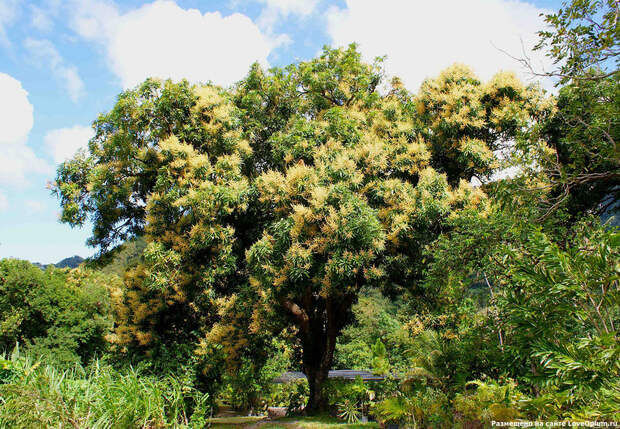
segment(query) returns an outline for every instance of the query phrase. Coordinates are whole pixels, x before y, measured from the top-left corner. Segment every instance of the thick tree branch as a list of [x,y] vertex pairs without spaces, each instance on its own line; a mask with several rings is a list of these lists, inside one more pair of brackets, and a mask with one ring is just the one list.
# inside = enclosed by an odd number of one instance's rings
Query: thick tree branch
[[309,318],[305,310],[300,307],[292,301],[288,299],[282,299],[281,304],[284,308],[295,320],[297,322],[304,333],[308,333],[310,328],[309,325]]

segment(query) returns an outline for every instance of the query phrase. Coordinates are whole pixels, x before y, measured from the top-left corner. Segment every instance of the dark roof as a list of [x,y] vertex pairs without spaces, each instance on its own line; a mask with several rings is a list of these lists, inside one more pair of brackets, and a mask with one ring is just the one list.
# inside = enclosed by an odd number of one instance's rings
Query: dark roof
[[[376,375],[369,371],[351,370],[330,370],[327,378],[338,378],[348,380],[353,380],[359,377],[365,381],[378,381],[383,380],[386,378],[380,375]],[[307,378],[303,372],[286,372],[273,380],[274,383],[288,383],[292,381]]]

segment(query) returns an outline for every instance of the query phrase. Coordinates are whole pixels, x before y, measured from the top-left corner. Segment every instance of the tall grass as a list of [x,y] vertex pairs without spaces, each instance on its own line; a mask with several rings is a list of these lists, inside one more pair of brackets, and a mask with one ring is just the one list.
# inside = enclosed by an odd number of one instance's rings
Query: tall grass
[[79,366],[63,371],[49,365],[43,365],[16,351],[9,356],[0,357],[0,428],[161,428],[165,427],[180,428],[204,428],[209,412],[208,396],[189,386],[183,385],[175,376],[156,377],[134,368],[121,371],[96,361],[87,368]]

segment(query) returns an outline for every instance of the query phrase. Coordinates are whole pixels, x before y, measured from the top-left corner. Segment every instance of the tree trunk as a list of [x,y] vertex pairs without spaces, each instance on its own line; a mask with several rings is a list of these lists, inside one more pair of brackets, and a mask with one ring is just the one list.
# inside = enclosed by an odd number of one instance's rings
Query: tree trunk
[[306,410],[306,414],[315,414],[327,411],[328,405],[328,401],[324,391],[324,385],[328,378],[329,371],[332,365],[336,339],[339,330],[334,328],[338,325],[328,317],[327,320],[313,320],[310,324],[310,329],[302,336],[303,358],[303,369],[308,381],[310,394],[308,403]]
[[283,300],[282,304],[295,321],[299,328],[298,336],[301,341],[303,371],[308,381],[309,387],[309,400],[305,410],[306,414],[315,414],[324,412],[328,410],[328,399],[324,387],[326,381],[333,362],[333,357],[337,338],[347,319],[347,314],[353,302],[353,296],[345,296],[336,302],[329,298],[325,299],[316,294],[312,294],[309,287],[309,292],[305,294],[300,305],[288,300]]
[[314,369],[310,370],[306,370],[306,376],[308,380],[309,388],[309,399],[305,410],[306,414],[312,415],[327,411],[328,407],[328,399],[323,388],[325,382],[328,378],[329,369]]

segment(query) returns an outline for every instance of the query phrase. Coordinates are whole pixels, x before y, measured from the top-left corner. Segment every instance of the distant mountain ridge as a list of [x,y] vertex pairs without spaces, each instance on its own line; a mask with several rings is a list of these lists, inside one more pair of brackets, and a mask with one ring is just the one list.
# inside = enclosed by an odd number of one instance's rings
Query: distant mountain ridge
[[[99,259],[92,259],[88,261],[88,267],[100,270],[107,274],[116,274],[120,276],[124,273],[127,268],[136,265],[141,260],[143,252],[146,247],[146,240],[142,237],[134,237],[111,251]],[[66,258],[54,264],[43,264],[36,262],[31,263],[43,270],[50,266],[58,268],[76,268],[81,264],[88,260],[78,255]]]
[[33,262],[32,264],[44,270],[49,266],[53,266],[57,268],[77,268],[85,259],[75,254],[74,256],[66,258],[54,264],[44,264]]

